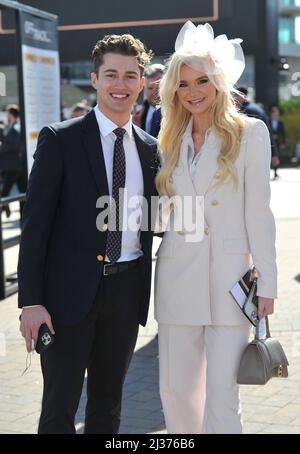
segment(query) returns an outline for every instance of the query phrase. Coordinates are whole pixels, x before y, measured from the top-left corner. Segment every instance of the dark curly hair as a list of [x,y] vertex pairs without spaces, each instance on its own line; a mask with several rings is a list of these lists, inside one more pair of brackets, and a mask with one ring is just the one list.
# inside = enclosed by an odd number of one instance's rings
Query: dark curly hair
[[122,35],[107,35],[102,39],[97,42],[92,52],[92,59],[94,66],[94,72],[98,75],[99,68],[103,63],[103,56],[107,53],[114,53],[123,55],[128,56],[136,56],[139,67],[140,68],[141,76],[143,75],[145,67],[149,64],[153,54],[152,50],[147,50],[142,42],[138,39],[129,34],[124,34]]

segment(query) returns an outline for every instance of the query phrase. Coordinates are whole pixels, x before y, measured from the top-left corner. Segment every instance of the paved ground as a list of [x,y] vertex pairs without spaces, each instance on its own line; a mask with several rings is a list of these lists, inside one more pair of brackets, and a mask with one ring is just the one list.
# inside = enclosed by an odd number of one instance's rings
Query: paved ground
[[[289,433],[300,434],[300,169],[285,169],[280,171],[281,179],[272,182],[272,207],[276,218],[279,277],[279,298],[276,305],[276,313],[270,320],[272,334],[282,342],[290,362],[289,379],[273,379],[265,386],[247,386],[241,387],[244,421],[244,432],[252,434],[259,433]],[[22,339],[18,330],[18,320],[17,297],[15,295],[0,303],[0,433],[35,433],[39,414],[42,385],[38,355],[33,356],[31,370],[22,377],[26,356]],[[123,407],[123,422],[121,426],[121,433],[166,433],[158,389],[158,370],[156,324],[153,318],[153,303],[147,327],[140,330],[138,341],[132,363],[125,384]],[[3,213],[6,236],[15,234],[18,227],[17,214],[14,213],[8,223]],[[17,247],[6,252],[7,273],[16,270]],[[77,430],[81,433],[85,400],[84,390],[77,416]]]

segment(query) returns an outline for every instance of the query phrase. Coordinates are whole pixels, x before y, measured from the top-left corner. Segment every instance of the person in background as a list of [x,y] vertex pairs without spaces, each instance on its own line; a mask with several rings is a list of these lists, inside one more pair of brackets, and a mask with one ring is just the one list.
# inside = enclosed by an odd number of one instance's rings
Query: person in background
[[274,138],[273,131],[271,126],[270,121],[265,111],[262,106],[251,102],[247,99],[248,93],[248,87],[241,85],[234,88],[233,95],[237,106],[241,112],[250,117],[256,118],[262,120],[266,125],[269,131],[270,137],[272,158],[271,156],[271,167],[273,168],[279,165],[279,154],[276,143]]
[[133,119],[134,123],[141,127],[141,128],[154,137],[157,137],[160,129],[161,117],[161,111],[158,106],[160,101],[159,96],[159,83],[164,73],[165,67],[161,64],[152,64],[146,69],[145,74],[145,84],[144,91],[146,98],[144,102],[142,107],[134,117]]
[[[3,121],[1,119],[0,121],[0,154],[1,152],[1,148],[3,140],[4,135],[4,131],[5,125]],[[0,167],[0,195],[2,191],[3,181],[2,169]]]
[[[273,133],[274,139],[277,147],[278,153],[279,153],[285,148],[286,144],[286,135],[285,126],[283,121],[280,117],[280,111],[278,107],[277,106],[273,106],[270,110],[270,120],[271,126]],[[278,172],[277,172],[279,165],[279,161],[276,166],[273,165],[274,173],[274,179],[278,178]],[[280,159],[280,155],[279,155],[279,159]]]
[[[3,185],[1,197],[7,197],[9,194],[14,184],[16,184],[20,192],[25,192],[26,188],[26,180],[24,175],[22,163],[21,142],[20,126],[18,121],[19,117],[19,106],[11,104],[7,106],[6,110],[7,112],[7,123],[2,134],[2,144],[0,150],[0,168],[2,171]],[[7,217],[10,217],[11,212],[8,204],[4,207]],[[23,203],[20,203],[20,209],[22,212]]]
[[70,118],[75,118],[80,117],[86,115],[89,111],[90,110],[88,106],[85,102],[79,102],[72,106]]
[[5,126],[3,121],[0,120],[0,148],[3,140],[4,134],[4,132]]
[[295,152],[295,156],[292,158],[291,162],[292,162],[297,165],[299,166],[300,164],[300,140],[296,145]]

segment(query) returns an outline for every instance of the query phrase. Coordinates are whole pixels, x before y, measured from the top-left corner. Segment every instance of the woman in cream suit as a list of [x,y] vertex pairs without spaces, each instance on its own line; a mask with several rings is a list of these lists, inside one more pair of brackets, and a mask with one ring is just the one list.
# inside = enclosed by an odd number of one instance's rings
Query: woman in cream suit
[[[159,141],[162,152],[163,166],[157,178],[157,187],[160,194],[170,198],[174,201],[167,228],[157,254],[155,301],[155,312],[159,327],[160,391],[168,433],[214,433],[218,434],[241,433],[242,425],[238,386],[236,382],[237,370],[242,352],[249,340],[250,324],[230,295],[229,290],[243,275],[253,262],[258,273],[259,318],[272,313],[277,291],[277,279],[275,249],[275,223],[269,207],[270,195],[269,187],[271,150],[268,130],[262,121],[245,117],[238,113],[232,101],[231,90],[244,69],[244,59],[239,40],[229,40],[223,35],[214,39],[213,31],[209,24],[196,27],[188,21],[179,33],[167,71],[161,83],[161,96],[163,119]],[[201,230],[202,235],[192,235],[193,231],[182,223],[180,229],[175,221],[180,210],[176,210],[176,200],[184,200],[194,216],[197,202],[204,207],[203,220],[200,210],[197,214],[196,231]]]

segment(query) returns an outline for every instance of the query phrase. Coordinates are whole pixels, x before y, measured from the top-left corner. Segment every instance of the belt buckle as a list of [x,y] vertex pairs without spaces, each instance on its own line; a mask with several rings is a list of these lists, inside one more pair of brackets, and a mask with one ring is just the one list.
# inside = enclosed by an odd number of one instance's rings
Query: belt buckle
[[113,263],[106,263],[108,264],[104,264],[103,269],[103,274],[104,276],[108,276],[109,275],[106,271],[106,268],[110,267],[114,265]]

